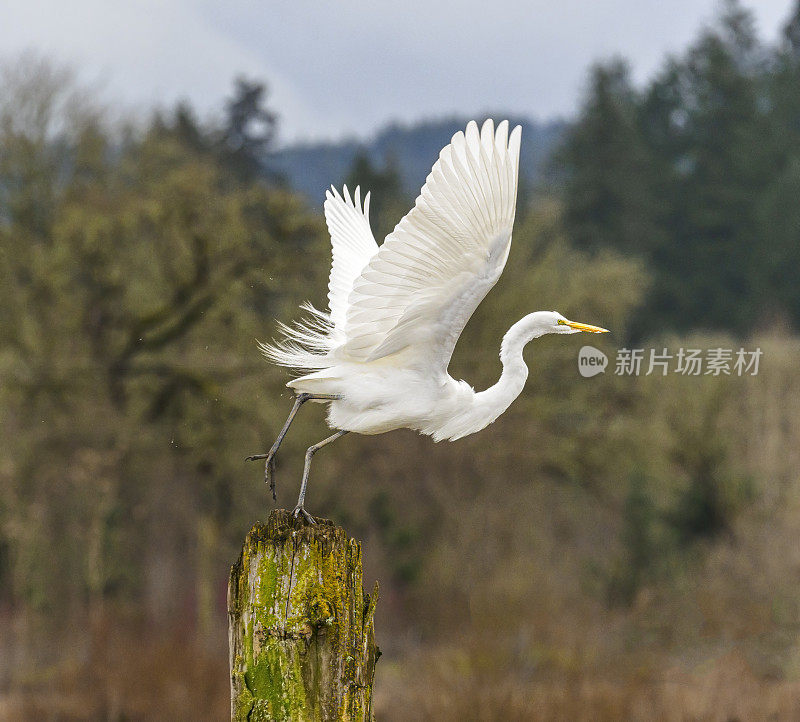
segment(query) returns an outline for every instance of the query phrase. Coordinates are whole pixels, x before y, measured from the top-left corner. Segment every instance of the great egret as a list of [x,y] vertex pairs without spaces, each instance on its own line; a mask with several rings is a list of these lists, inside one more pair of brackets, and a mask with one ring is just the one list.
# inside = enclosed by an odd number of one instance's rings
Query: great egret
[[347,433],[376,434],[407,427],[439,440],[454,440],[479,431],[497,419],[521,392],[529,372],[522,357],[525,344],[547,333],[606,332],[603,328],[571,321],[555,311],[539,311],[526,316],[512,326],[502,339],[500,354],[503,370],[498,382],[482,393],[448,375],[448,366],[455,345],[468,319],[501,275],[509,253],[516,203],[521,126],[516,126],[509,136],[507,120],[496,126],[488,119],[479,130],[474,120],[442,150],[413,207],[379,248],[369,225],[369,192],[362,203],[358,186],[352,198],[345,185],[342,196],[334,189],[327,192],[324,210],[332,242],[332,265],[329,282],[329,314],[303,304],[310,317],[290,327],[282,324],[283,341],[259,346],[270,361],[304,372],[286,385],[298,394],[285,425],[268,453],[251,456],[249,460],[266,459],[265,476],[274,494],[274,457],[300,406],[306,401],[329,402],[328,423],[337,432],[307,449],[299,498],[293,514],[314,522],[303,507],[313,453]]

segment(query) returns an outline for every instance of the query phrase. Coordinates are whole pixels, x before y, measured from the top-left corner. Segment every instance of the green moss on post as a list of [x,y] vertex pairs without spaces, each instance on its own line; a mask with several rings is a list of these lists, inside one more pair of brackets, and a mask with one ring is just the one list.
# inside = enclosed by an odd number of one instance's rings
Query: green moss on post
[[318,518],[315,527],[299,523],[285,510],[272,511],[267,524],[255,523],[245,540],[241,556],[231,571],[228,594],[230,661],[232,698],[231,715],[234,722],[317,720],[372,721],[371,703],[375,665],[380,653],[375,643],[373,620],[378,588],[370,595],[364,593],[360,543],[328,520]]

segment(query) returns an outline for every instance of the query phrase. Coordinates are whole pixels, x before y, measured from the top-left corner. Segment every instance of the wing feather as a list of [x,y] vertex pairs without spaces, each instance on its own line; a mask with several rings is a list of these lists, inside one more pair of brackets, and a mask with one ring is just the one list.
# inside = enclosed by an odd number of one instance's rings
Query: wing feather
[[442,150],[412,210],[401,221],[355,279],[348,299],[344,327],[346,340],[340,350],[353,360],[372,361],[408,348],[412,358],[445,373],[456,342],[466,322],[499,277],[507,259],[515,213],[521,129],[518,125],[509,136],[507,120],[495,127],[490,119],[480,128],[473,122],[452,137],[451,143]]
[[356,187],[352,199],[346,185],[341,196],[334,187],[327,191],[324,206],[325,217],[332,241],[332,259],[328,295],[331,321],[334,327],[334,332],[343,337],[346,319],[347,301],[356,279],[372,257],[377,253],[378,247],[370,228],[369,215],[370,193],[366,193],[362,207],[360,192],[360,187]]

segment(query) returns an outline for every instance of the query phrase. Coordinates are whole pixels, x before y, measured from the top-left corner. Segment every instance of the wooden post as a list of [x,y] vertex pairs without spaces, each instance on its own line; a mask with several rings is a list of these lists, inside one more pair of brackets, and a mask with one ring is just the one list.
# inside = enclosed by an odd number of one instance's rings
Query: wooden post
[[234,722],[341,720],[367,722],[372,720],[372,694],[375,665],[380,652],[375,644],[373,620],[378,593],[377,582],[371,596],[363,591],[361,544],[328,520],[317,518],[314,527],[297,521],[285,510],[272,511],[267,524],[256,523],[245,539],[241,557],[231,569],[228,596],[231,689],[231,717]]

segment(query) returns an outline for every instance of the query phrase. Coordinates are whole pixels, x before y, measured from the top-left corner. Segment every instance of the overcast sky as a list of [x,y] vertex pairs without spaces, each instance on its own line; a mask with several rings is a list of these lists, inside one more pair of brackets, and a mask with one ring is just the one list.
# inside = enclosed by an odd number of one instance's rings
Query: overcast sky
[[[631,61],[638,81],[655,72],[667,52],[679,52],[717,12],[720,0],[465,0],[449,2],[430,0],[7,0],[0,0],[0,56],[12,57],[29,48],[74,65],[86,80],[99,81],[106,97],[137,107],[168,104],[185,97],[203,112],[220,108],[235,76],[241,73],[269,82],[272,106],[281,116],[281,140],[367,135],[391,119],[410,120],[456,112],[470,114],[492,109],[545,118],[574,113],[590,62],[618,53]],[[749,0],[744,6],[754,8],[761,37],[773,40],[793,6],[792,0]]]

